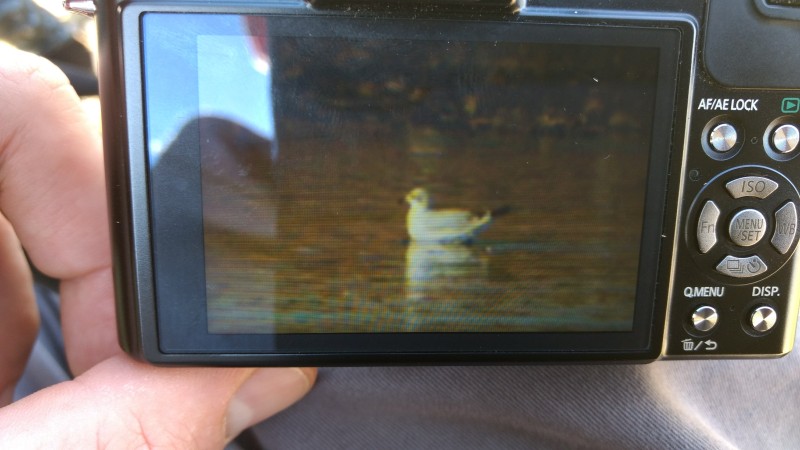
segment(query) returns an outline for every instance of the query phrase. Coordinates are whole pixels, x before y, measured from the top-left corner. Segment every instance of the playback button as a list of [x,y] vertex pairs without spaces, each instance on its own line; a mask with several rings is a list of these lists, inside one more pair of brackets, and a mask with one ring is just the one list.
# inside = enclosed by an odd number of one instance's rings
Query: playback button
[[782,154],[787,154],[795,151],[800,143],[800,131],[797,126],[790,124],[784,124],[779,126],[771,133],[770,142],[774,150]]
[[[800,154],[797,150],[800,148],[800,124],[797,123],[797,116],[784,116],[776,119],[768,125],[762,139],[763,139],[764,148],[768,156],[777,161],[788,161]],[[791,110],[796,109],[798,103],[793,103]]]

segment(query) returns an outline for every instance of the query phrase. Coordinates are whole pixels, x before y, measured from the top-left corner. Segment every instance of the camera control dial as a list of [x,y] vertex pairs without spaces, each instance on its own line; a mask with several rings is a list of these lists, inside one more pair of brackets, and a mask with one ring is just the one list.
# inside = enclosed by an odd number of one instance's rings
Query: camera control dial
[[797,208],[800,197],[793,183],[781,173],[762,166],[741,166],[720,174],[705,185],[692,206],[686,231],[693,258],[708,275],[731,284],[748,284],[772,275],[787,262],[798,242],[797,228],[800,223]]

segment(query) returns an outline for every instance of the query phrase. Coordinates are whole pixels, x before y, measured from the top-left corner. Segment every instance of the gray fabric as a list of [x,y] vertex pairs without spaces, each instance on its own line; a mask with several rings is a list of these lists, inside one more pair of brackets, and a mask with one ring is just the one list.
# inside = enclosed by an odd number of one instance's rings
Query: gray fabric
[[800,448],[800,349],[780,360],[718,361],[666,361],[645,365],[542,366],[526,367],[419,367],[322,369],[317,385],[306,399],[256,429],[265,449],[380,449],[559,448],[706,448],[777,449]]
[[70,379],[64,352],[63,338],[61,334],[59,306],[59,298],[53,288],[42,283],[36,283],[35,288],[37,303],[41,318],[41,326],[30,358],[24,373],[15,390],[15,401],[45,387]]
[[[777,449],[800,448],[800,348],[784,359],[755,361],[669,361],[643,365],[582,365],[564,366],[339,368],[321,369],[317,385],[304,400],[255,429],[265,449],[369,449],[574,448],[706,448]],[[67,378],[58,328],[57,298],[52,291],[37,287],[44,326],[26,372],[17,390],[18,397]]]

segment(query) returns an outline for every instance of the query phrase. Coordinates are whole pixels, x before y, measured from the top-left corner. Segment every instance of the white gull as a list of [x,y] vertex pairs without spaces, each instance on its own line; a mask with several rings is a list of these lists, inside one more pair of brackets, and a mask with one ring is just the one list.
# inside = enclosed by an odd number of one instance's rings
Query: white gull
[[405,200],[410,206],[406,220],[407,231],[413,241],[423,243],[442,244],[469,243],[480,233],[486,229],[492,221],[493,217],[492,211],[487,211],[482,214],[474,214],[470,211],[458,209],[443,209],[439,210],[431,209],[429,193],[423,188],[415,188],[406,195]]

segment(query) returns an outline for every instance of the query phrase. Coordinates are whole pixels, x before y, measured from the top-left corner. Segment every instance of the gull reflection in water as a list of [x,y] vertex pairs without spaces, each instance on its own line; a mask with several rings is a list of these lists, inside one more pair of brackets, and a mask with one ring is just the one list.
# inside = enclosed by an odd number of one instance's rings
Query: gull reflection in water
[[486,278],[488,265],[487,256],[475,247],[462,244],[450,244],[424,243],[412,241],[406,250],[406,261],[405,280],[407,325],[408,329],[418,329],[422,327],[442,325],[453,319],[453,315],[464,307],[468,308],[476,292],[476,288],[482,285]]

